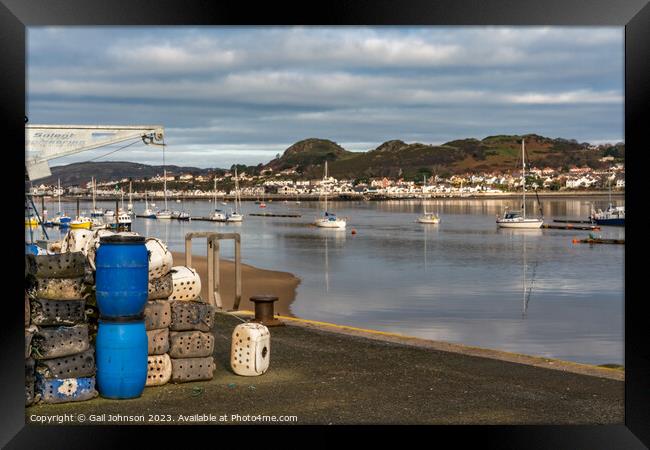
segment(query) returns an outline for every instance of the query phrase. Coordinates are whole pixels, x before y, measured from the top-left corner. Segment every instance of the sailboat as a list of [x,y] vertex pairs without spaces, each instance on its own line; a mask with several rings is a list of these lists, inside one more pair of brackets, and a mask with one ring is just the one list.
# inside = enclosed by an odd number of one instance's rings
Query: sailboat
[[145,190],[145,209],[141,217],[146,218],[156,218],[156,215],[153,209],[150,208],[149,205],[147,198],[147,193]]
[[170,219],[172,218],[172,214],[170,210],[168,209],[167,192],[167,182],[166,169],[164,169],[164,198],[165,206],[164,210],[156,212],[156,218],[159,219]]
[[[417,222],[425,224],[437,224],[440,222],[440,218],[435,213],[431,212],[427,212],[425,203],[423,199],[423,214],[417,218]],[[426,185],[426,176],[424,176],[423,191],[423,197],[424,199],[424,192]]]
[[127,205],[127,213],[131,216],[135,215],[134,214],[133,202],[132,195],[132,182],[130,182],[129,185],[129,202]]
[[[315,221],[315,225],[322,228],[327,228],[344,229],[347,223],[345,219],[339,219],[335,214],[328,211],[328,195],[329,194],[325,193],[324,209],[323,216]],[[325,165],[323,181],[327,180],[328,176],[328,168],[327,161],[325,161]],[[321,194],[323,193],[323,189],[321,189]],[[323,186],[323,183],[320,185]]]
[[91,217],[103,217],[105,212],[101,209],[96,208],[96,181],[94,177],[91,177],[92,191],[92,201],[93,203],[91,213]]
[[498,227],[506,228],[540,229],[543,223],[543,218],[539,217],[535,218],[526,218],[526,204],[525,202],[526,198],[525,175],[525,146],[524,139],[522,139],[522,190],[523,188],[522,212],[516,211],[506,211],[502,217],[497,217],[496,224],[497,222]]
[[215,176],[214,180],[213,193],[214,191],[213,201],[214,207],[214,211],[210,214],[209,219],[213,221],[224,222],[227,220],[227,217],[223,210],[217,208],[217,181]]
[[243,222],[243,217],[241,213],[241,200],[238,181],[237,169],[235,167],[235,192],[234,207],[234,211],[233,211],[227,215],[227,222]]
[[58,200],[58,211],[56,217],[52,221],[55,225],[61,227],[65,227],[63,228],[70,226],[71,218],[66,215],[61,209],[61,197],[63,192],[61,188],[60,179],[59,177],[58,182],[57,194]]

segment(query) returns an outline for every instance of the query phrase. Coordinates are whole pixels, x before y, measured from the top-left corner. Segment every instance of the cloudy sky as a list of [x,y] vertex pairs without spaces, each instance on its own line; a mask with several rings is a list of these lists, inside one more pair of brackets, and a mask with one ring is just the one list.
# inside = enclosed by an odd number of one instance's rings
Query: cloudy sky
[[[295,142],[310,137],[331,139],[349,150],[369,150],[389,139],[436,144],[463,137],[483,138],[489,135],[531,133],[597,143],[623,141],[624,131],[624,28],[590,27],[270,27],[29,27],[28,32],[28,87],[27,112],[30,123],[131,125],[136,124],[161,124],[166,128],[167,162],[173,164],[225,168],[236,162],[250,164],[266,162]],[[124,160],[161,165],[161,151],[137,144],[100,160]],[[109,152],[111,147],[52,161],[52,165],[87,160]]]

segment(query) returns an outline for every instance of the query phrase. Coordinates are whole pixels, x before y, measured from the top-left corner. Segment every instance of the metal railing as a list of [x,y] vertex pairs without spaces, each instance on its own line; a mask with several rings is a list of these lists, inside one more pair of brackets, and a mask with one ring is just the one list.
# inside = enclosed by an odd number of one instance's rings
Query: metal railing
[[185,234],[185,265],[191,268],[192,258],[192,238],[206,238],[207,242],[207,265],[208,287],[208,303],[222,309],[223,307],[221,296],[219,291],[220,287],[220,275],[219,271],[220,255],[220,240],[229,239],[234,240],[235,246],[235,297],[233,305],[233,310],[238,310],[240,304],[242,291],[241,278],[241,239],[239,233],[192,232]]

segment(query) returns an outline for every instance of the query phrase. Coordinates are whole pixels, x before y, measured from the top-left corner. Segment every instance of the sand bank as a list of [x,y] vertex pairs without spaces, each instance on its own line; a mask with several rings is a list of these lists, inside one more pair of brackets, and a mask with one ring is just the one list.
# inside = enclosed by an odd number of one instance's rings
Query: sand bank
[[[242,298],[239,309],[246,310],[253,310],[255,305],[248,300],[251,296],[261,294],[269,294],[278,296],[279,300],[275,304],[275,313],[292,316],[291,305],[296,295],[296,289],[301,280],[290,273],[261,269],[242,263]],[[233,307],[235,289],[234,262],[228,260],[220,259],[220,292],[224,308],[229,309]],[[202,297],[207,298],[208,279],[207,274],[207,257],[192,254],[192,265],[200,274],[202,285]],[[185,258],[183,253],[173,252],[174,265],[184,265]]]

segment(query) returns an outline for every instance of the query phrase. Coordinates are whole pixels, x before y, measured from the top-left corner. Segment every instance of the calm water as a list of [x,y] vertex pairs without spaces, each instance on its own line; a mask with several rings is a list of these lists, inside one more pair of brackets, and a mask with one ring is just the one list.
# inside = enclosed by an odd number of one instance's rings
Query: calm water
[[[355,202],[333,202],[329,209],[349,218],[347,231],[325,230],[308,226],[319,213],[318,202],[270,202],[265,210],[250,202],[243,204],[245,219],[243,224],[225,224],[134,219],[133,230],[146,235],[162,237],[173,250],[183,251],[185,232],[211,230],[234,231],[242,233],[242,262],[263,268],[290,272],[302,279],[291,312],[300,317],[427,338],[595,364],[623,363],[624,287],[624,246],[572,244],[573,237],[586,237],[589,232],[556,230],[505,230],[496,228],[495,217],[507,205],[517,210],[518,200],[448,200],[428,200],[428,210],[438,211],[443,219],[440,225],[423,225],[414,222],[422,207],[419,201]],[[607,207],[607,200],[560,199],[544,201],[544,214],[550,224],[553,217],[587,218],[593,201],[600,209]],[[207,215],[213,206],[208,201],[186,201],[183,206],[195,216]],[[302,218],[265,218],[247,216],[251,212],[298,212]],[[606,237],[624,237],[624,228],[604,227],[597,234]],[[222,256],[233,258],[232,244],[223,243]],[[204,243],[195,242],[194,253],[205,254]],[[63,206],[70,215],[74,213],[75,205],[67,204]],[[114,208],[114,202],[99,203],[102,208]],[[144,209],[144,202],[136,202],[135,207],[138,212]],[[46,205],[51,212],[57,211],[56,203]],[[170,203],[171,209],[180,209],[182,204]],[[59,231],[51,230],[52,238],[58,238]],[[82,210],[90,205],[82,203]]]

